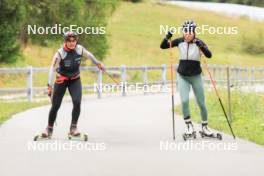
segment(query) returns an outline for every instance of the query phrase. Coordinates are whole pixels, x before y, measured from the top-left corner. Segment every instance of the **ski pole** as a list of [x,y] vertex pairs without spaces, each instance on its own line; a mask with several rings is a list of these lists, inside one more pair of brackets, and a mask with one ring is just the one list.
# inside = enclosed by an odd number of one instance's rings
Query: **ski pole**
[[210,78],[210,80],[214,88],[214,89],[219,101],[224,114],[229,127],[234,139],[236,138],[230,123],[228,118],[224,107],[221,99],[217,89],[214,81],[212,77],[212,75],[208,67],[206,59],[204,59],[204,62],[205,66]]
[[[103,69],[101,69],[103,73],[104,73],[117,85],[121,84],[116,80],[113,78],[113,76],[108,73],[105,69],[104,67]],[[125,91],[125,87],[126,86],[122,85],[123,91]]]
[[[111,77],[109,78],[117,84],[117,85],[121,84],[115,80],[112,75],[111,75],[104,69],[102,69],[103,72],[107,75],[109,76],[107,77]],[[125,92],[125,85],[122,85],[123,92]],[[124,82],[124,84],[125,84],[125,83]]]
[[170,38],[169,42],[170,50],[170,69],[171,85],[171,89],[172,105],[172,120],[173,136],[173,140],[175,140],[175,126],[174,111],[174,78],[173,73],[174,75],[173,66],[173,62],[172,47],[172,43]]
[[102,70],[104,74],[105,72],[106,76],[107,74],[109,78],[114,82],[115,82],[115,84],[119,85],[119,82],[116,81],[112,76],[113,75],[111,75],[103,68]]

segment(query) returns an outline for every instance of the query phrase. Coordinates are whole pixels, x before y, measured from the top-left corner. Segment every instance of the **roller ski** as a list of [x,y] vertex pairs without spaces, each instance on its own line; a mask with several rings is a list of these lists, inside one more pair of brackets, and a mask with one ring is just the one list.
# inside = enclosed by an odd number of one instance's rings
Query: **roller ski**
[[70,132],[68,134],[68,139],[71,140],[79,140],[88,141],[88,135],[83,133],[81,133],[77,131],[77,127],[76,125],[72,125],[70,128]]
[[206,126],[208,125],[202,125],[202,130],[200,131],[199,132],[202,138],[206,138],[204,137],[209,138],[215,138],[219,140],[222,140],[222,135],[219,133],[214,133]]
[[45,131],[41,134],[40,135],[36,135],[33,140],[35,141],[42,140],[48,140],[52,138],[53,128],[54,127],[47,127]]
[[187,139],[196,139],[196,130],[195,132],[193,126],[192,122],[188,122],[186,123],[187,127],[185,133],[182,135],[185,142]]

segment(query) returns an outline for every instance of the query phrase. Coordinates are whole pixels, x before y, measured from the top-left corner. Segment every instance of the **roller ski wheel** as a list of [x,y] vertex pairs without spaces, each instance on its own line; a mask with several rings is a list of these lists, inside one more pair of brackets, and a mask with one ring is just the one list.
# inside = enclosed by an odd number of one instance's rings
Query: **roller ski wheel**
[[217,135],[217,139],[222,140],[222,135],[219,133],[215,134]]
[[71,140],[82,140],[86,142],[87,140],[88,142],[88,135],[86,134],[81,133],[77,135],[74,135],[69,133],[68,135],[68,139]]
[[45,131],[41,134],[40,135],[36,135],[33,140],[36,141],[40,140],[44,140],[51,139],[53,132],[53,127],[47,127]]
[[189,139],[196,139],[197,138],[196,133],[196,131],[195,131],[191,134],[186,134],[185,132],[182,136],[184,140],[185,141]]
[[68,139],[71,140],[80,140],[87,141],[88,139],[88,135],[83,133],[79,133],[77,130],[77,125],[75,124],[71,124],[70,128],[70,132],[68,134]]
[[210,135],[208,135],[201,131],[199,131],[199,132],[201,136],[201,138],[206,138],[204,137],[209,138],[215,138],[219,140],[222,140],[222,135],[219,133],[214,133]]
[[42,135],[36,135],[33,139],[33,141],[45,140],[49,140],[53,138],[51,136],[47,137],[43,137]]

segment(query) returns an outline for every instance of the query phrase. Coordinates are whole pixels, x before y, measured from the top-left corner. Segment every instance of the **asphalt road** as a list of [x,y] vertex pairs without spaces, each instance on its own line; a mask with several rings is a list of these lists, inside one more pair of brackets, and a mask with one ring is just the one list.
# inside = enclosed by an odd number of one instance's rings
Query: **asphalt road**
[[[71,103],[63,103],[58,115],[57,125],[54,132],[54,139],[47,141],[32,142],[33,136],[38,133],[43,131],[46,125],[49,106],[35,108],[18,114],[9,120],[0,127],[0,176],[16,176],[20,175],[33,176],[51,176],[55,175],[72,176],[142,176],[160,176],[164,175],[169,176],[181,175],[200,176],[212,175],[217,176],[227,175],[238,176],[246,176],[251,175],[258,176],[264,176],[264,147],[255,144],[241,139],[234,140],[230,135],[223,135],[223,141],[219,141],[214,139],[203,139],[199,138],[188,142],[184,142],[181,136],[185,126],[181,117],[177,116],[175,121],[176,135],[176,141],[172,141],[172,123],[170,105],[171,97],[167,94],[161,94],[157,95],[133,96],[124,98],[120,97],[105,98],[100,100],[92,99],[83,102],[79,125],[79,131],[86,132],[89,136],[89,140],[87,143],[80,141],[71,141],[67,140],[67,134],[71,118]],[[196,124],[196,129],[199,130],[200,126]],[[176,96],[176,103],[178,103],[178,97]]]

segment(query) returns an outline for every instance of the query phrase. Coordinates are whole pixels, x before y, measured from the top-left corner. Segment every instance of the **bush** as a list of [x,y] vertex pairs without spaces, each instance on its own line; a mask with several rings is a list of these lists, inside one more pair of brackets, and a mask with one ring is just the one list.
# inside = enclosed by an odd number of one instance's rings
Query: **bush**
[[19,56],[19,43],[17,42],[18,32],[20,28],[21,23],[19,22],[22,20],[23,16],[23,12],[22,1],[20,0],[9,1],[7,0],[1,0],[0,17],[1,24],[0,27],[0,39],[1,37],[0,44],[0,62],[4,63],[2,62],[8,63],[16,61]]
[[[32,43],[40,44],[45,47],[49,40],[54,41],[63,41],[62,34],[54,35],[50,34],[42,35],[27,35],[27,24],[47,27],[51,27],[55,25],[55,24],[59,24],[63,27],[72,25],[76,25],[82,27],[99,27],[101,26],[106,27],[108,18],[115,9],[118,1],[119,0],[60,0],[52,2],[51,4],[49,0],[41,0],[37,4],[35,0],[29,0],[26,5],[27,13],[27,20],[24,22],[23,41],[26,44],[30,39]],[[83,34],[79,36],[80,38],[80,43],[92,51],[99,60],[103,59],[107,51],[108,47],[106,36],[106,34],[98,35],[89,35]]]
[[[44,46],[48,45],[49,41],[63,41],[62,33],[57,35],[51,34],[28,35],[28,25],[40,27],[52,27],[56,24],[64,27],[72,25],[76,25],[82,27],[99,27],[101,26],[106,27],[108,18],[115,9],[116,5],[118,4],[118,0],[59,0],[51,2],[50,0],[16,0],[12,1],[5,0],[1,0],[0,15],[0,19],[1,23],[0,28],[0,62],[10,62],[14,61],[18,58],[20,45],[21,44],[25,45],[30,42]],[[98,35],[86,35],[84,34],[80,36],[80,43],[89,48],[100,60],[104,58],[108,48],[106,34]]]

